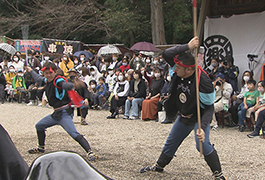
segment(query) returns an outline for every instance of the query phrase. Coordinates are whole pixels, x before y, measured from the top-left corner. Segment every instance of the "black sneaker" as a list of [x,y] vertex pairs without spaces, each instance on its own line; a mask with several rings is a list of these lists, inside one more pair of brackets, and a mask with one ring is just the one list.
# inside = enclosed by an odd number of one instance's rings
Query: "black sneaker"
[[140,170],[140,173],[143,173],[149,171],[163,172],[163,168],[160,167],[156,164],[152,166],[149,166],[145,167]]
[[239,126],[239,132],[243,132],[245,130],[245,126]]
[[29,152],[27,153],[31,154],[44,153],[45,151],[45,149],[43,148],[33,148],[27,151]]
[[218,172],[216,171],[213,175],[215,179],[216,180],[227,180],[223,174],[222,172]]
[[252,133],[247,135],[249,138],[259,137],[259,133],[255,131],[253,132]]

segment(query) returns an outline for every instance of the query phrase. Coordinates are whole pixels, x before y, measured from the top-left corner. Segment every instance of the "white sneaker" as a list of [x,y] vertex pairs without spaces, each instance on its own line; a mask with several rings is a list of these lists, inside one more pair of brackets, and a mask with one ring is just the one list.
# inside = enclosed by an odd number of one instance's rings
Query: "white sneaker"
[[30,102],[26,105],[29,106],[33,106],[35,104],[32,102]]
[[42,105],[42,103],[40,103],[39,102],[38,107],[41,107]]
[[218,130],[218,125],[216,125],[212,127],[212,130]]

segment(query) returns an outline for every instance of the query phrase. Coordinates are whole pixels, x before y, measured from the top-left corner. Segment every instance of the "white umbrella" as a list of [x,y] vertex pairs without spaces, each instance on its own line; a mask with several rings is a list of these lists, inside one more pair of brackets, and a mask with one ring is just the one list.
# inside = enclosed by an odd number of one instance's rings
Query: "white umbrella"
[[14,55],[16,53],[16,49],[11,45],[6,43],[0,43],[0,49],[1,49],[12,55]]
[[103,55],[118,54],[122,54],[120,50],[116,46],[112,45],[108,45],[101,47],[98,52],[98,55]]

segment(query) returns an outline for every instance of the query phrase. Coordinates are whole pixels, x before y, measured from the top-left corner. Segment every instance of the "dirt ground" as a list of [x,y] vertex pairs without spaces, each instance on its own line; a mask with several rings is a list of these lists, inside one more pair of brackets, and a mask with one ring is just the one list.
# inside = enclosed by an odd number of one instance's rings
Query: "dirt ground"
[[[161,152],[164,143],[173,124],[161,124],[153,121],[145,122],[141,120],[123,120],[121,114],[118,118],[109,120],[105,118],[111,113],[105,110],[89,110],[87,121],[89,125],[83,126],[76,124],[77,129],[89,142],[93,150],[99,157],[98,161],[92,163],[99,171],[111,178],[123,180],[132,179],[141,180],[145,179],[156,180],[165,180],[174,179],[178,180],[185,179],[213,179],[212,174],[204,159],[200,156],[195,147],[194,134],[193,132],[186,138],[176,153],[176,156],[166,168],[164,173],[148,172],[143,174],[139,173],[140,169],[145,166],[154,164]],[[244,180],[265,179],[265,158],[264,154],[265,146],[265,139],[257,138],[251,139],[247,137],[248,131],[240,133],[236,128],[221,128],[217,131],[211,131],[210,138],[219,155],[222,166],[223,172],[228,179],[236,180],[239,179]],[[36,106],[27,106],[24,104],[10,103],[0,104],[0,123],[8,132],[17,148],[26,162],[30,165],[41,154],[31,155],[26,152],[30,149],[37,146],[37,140],[35,128],[35,124],[38,120],[52,112],[52,109],[38,107]],[[59,126],[55,126],[47,130],[46,147],[46,152],[62,150],[69,150],[74,151],[84,156],[85,152],[78,143],[74,140]],[[79,122],[80,118],[75,116],[73,122]]]

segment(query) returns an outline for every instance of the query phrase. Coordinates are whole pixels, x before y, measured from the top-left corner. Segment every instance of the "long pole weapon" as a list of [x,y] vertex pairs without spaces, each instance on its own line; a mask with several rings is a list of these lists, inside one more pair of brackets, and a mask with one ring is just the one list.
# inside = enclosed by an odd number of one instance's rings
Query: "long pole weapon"
[[[201,120],[200,109],[199,92],[199,88],[198,65],[197,58],[198,60],[198,48],[195,48],[195,69],[196,85],[196,93],[197,109],[198,126],[198,130],[200,134],[201,131]],[[197,36],[197,0],[193,0],[193,19],[194,33],[194,37]],[[199,143],[200,156],[202,157],[203,153],[202,144],[201,140]]]

